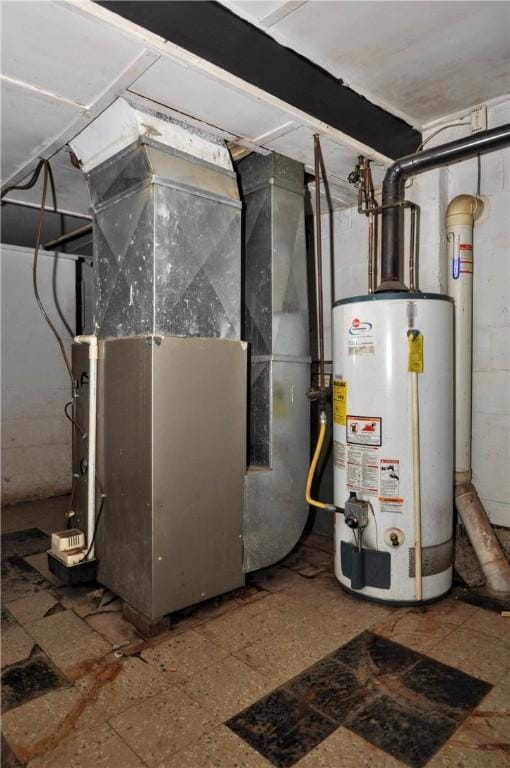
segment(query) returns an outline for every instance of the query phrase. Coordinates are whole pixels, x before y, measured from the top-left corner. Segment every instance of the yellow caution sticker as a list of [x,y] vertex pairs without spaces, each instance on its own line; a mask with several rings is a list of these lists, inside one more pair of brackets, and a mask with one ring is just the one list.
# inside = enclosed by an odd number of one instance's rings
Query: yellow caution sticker
[[333,417],[334,423],[342,426],[346,425],[347,386],[347,382],[343,380],[335,380],[333,384]]
[[417,373],[423,373],[423,336],[420,331],[413,329],[408,331],[407,338],[408,336],[408,372]]

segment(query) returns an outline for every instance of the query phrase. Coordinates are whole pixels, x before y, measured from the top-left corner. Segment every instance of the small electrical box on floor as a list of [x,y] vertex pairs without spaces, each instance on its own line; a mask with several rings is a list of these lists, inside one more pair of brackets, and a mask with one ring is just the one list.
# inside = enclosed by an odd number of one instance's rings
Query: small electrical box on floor
[[97,573],[97,559],[85,560],[87,552],[84,533],[78,529],[68,529],[66,530],[52,533],[51,540],[51,548],[48,552],[48,565],[50,572],[65,584],[72,586],[95,581]]

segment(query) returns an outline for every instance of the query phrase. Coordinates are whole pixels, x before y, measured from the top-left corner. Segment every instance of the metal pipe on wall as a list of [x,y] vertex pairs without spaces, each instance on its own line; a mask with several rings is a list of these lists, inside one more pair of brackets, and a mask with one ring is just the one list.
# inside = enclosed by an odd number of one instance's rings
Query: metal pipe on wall
[[323,288],[322,255],[321,218],[320,187],[320,165],[321,153],[320,138],[319,134],[314,134],[314,161],[315,183],[315,200],[316,246],[317,268],[317,290],[318,312],[319,359],[319,388],[324,391],[325,384],[324,363],[324,332],[323,309]]
[[405,191],[405,181],[410,176],[445,165],[452,164],[473,157],[500,149],[510,145],[510,123],[484,132],[479,133],[401,158],[388,168],[383,181],[382,196],[382,239],[381,262],[381,282],[377,288],[376,292],[408,290],[403,282],[404,268],[404,221],[403,210]]

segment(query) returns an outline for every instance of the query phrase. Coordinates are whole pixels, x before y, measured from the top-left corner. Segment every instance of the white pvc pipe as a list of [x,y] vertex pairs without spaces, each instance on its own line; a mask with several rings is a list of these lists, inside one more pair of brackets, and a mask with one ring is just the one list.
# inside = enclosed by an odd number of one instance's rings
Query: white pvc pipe
[[450,202],[447,215],[447,235],[449,246],[448,293],[454,299],[455,309],[455,482],[470,482],[471,476],[472,346],[473,267],[473,226],[483,207],[482,201],[470,195],[461,195]]
[[94,559],[95,502],[96,492],[96,432],[97,410],[97,364],[98,354],[97,337],[93,335],[79,335],[73,340],[79,344],[85,343],[89,345],[89,413],[88,436],[87,497],[87,551],[89,560]]
[[448,279],[448,293],[455,301],[455,460],[456,506],[483,572],[488,589],[499,594],[510,594],[510,566],[495,534],[487,514],[471,481],[472,401],[472,318],[473,296],[473,233],[474,223],[483,209],[483,200],[470,195],[460,195],[449,203],[447,211],[447,236],[449,244]]

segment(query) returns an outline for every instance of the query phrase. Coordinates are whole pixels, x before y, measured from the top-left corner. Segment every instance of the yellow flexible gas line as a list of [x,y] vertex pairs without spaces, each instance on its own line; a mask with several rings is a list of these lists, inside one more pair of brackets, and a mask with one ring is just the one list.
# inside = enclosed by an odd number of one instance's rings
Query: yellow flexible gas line
[[336,511],[336,506],[315,500],[311,496],[311,488],[313,480],[326,435],[327,417],[325,412],[321,412],[320,417],[320,429],[315,449],[308,473],[306,485],[305,496],[306,502],[310,505],[323,510],[330,511]]

